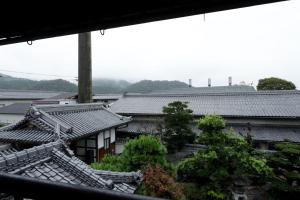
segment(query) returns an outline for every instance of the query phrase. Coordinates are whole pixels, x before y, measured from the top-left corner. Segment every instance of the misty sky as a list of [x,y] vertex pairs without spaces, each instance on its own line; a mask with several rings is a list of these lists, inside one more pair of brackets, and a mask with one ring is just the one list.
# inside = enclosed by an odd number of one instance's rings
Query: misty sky
[[[191,78],[194,86],[207,86],[207,79],[212,78],[212,85],[227,85],[228,76],[232,76],[234,85],[244,81],[256,85],[259,79],[272,76],[283,78],[295,83],[298,89],[300,88],[300,0],[291,1],[207,14],[205,16],[205,22],[203,15],[182,18],[106,30],[104,37],[98,32],[93,32],[92,37],[93,69],[93,77],[124,79],[132,82],[145,79],[158,80],[178,80],[186,82]],[[23,72],[65,76],[64,79],[71,80],[77,76],[77,35],[34,41],[32,47],[24,43],[0,46],[0,73],[20,77],[36,79],[53,79],[57,77],[16,73],[3,71],[8,70]]]

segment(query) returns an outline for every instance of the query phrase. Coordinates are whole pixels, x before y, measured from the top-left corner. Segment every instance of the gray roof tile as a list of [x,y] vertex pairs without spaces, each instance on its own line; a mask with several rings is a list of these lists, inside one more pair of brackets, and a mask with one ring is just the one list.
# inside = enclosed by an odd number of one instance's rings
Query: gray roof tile
[[[130,121],[130,118],[121,116],[113,113],[102,106],[102,104],[78,104],[74,105],[59,105],[37,106],[32,106],[26,114],[24,119],[15,125],[8,126],[0,129],[0,141],[9,142],[38,143],[46,143],[60,138],[72,140],[88,136],[113,127],[117,127]],[[58,124],[61,130],[58,133],[55,129]],[[32,126],[34,128],[27,128]]]
[[22,115],[26,113],[30,107],[31,105],[31,103],[16,103],[2,107],[0,107],[0,114],[18,114]]
[[41,99],[52,98],[58,98],[65,97],[63,98],[69,97],[74,95],[74,93],[62,92],[45,91],[31,90],[14,90],[0,89],[0,99],[15,99],[20,100],[18,99],[27,100]]
[[219,93],[246,92],[251,92],[255,91],[255,88],[253,86],[243,85],[234,85],[230,86],[222,86],[202,87],[189,87],[177,88],[166,90],[158,90],[148,93],[151,94],[192,94],[211,93]]
[[300,128],[274,127],[251,127],[250,133],[247,127],[242,127],[238,126],[236,127],[232,127],[236,132],[242,134],[240,135],[246,136],[248,132],[252,136],[254,140],[263,141],[281,142],[287,140],[294,142],[300,143]]
[[172,102],[177,101],[188,102],[189,108],[193,110],[193,115],[200,116],[207,114],[217,114],[226,117],[262,117],[275,118],[273,117],[282,118],[300,118],[300,91],[295,90],[293,91],[265,91],[243,92],[215,93],[187,94],[154,94],[132,95],[126,95],[119,99],[119,100],[112,104],[111,109],[114,113],[129,115],[161,115],[163,106],[165,106]]
[[138,172],[113,172],[105,171],[105,176],[101,176],[104,172],[97,174],[87,165],[76,157],[65,154],[64,152],[70,151],[60,139],[59,141],[49,143],[38,146],[0,157],[0,171],[33,178],[78,185],[113,190],[128,193],[133,193],[136,189],[136,185],[140,183],[136,181],[142,175]]

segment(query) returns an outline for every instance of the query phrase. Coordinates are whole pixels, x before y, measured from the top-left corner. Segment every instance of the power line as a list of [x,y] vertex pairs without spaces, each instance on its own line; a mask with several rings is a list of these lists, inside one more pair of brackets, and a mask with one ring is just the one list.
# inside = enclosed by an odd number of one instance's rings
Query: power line
[[57,75],[49,74],[37,73],[25,72],[10,70],[6,70],[0,69],[0,71],[5,72],[19,73],[22,74],[35,75],[46,76],[59,77],[63,78],[62,77],[76,79],[78,78],[75,76],[65,76]]

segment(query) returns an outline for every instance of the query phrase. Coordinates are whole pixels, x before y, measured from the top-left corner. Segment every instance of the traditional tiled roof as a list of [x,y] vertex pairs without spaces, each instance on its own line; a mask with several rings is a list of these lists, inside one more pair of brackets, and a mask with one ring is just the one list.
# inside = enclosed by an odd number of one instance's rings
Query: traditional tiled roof
[[11,144],[0,144],[0,157],[3,156],[16,152],[17,152],[17,149],[11,146]]
[[13,104],[1,107],[0,108],[0,114],[18,114],[23,115],[27,112],[31,105],[31,103],[13,103]]
[[[128,124],[128,126],[118,129],[119,132],[133,133],[136,134],[160,134],[165,127],[165,125],[163,121],[159,122],[160,121],[150,121],[134,120]],[[192,123],[190,126],[190,127],[194,133],[198,133],[200,131],[198,128],[196,123]]]
[[211,93],[219,93],[238,92],[251,92],[255,91],[255,88],[253,86],[243,85],[234,85],[230,86],[221,86],[203,87],[189,87],[177,88],[166,90],[157,90],[150,93],[151,94],[192,94]]
[[96,100],[116,100],[118,99],[123,95],[119,94],[95,94],[94,96],[93,94],[93,99]]
[[116,113],[126,115],[162,115],[162,108],[172,102],[177,101],[188,102],[189,108],[193,110],[193,115],[200,116],[207,114],[217,114],[226,117],[253,117],[276,118],[300,118],[300,91],[296,90],[290,91],[264,91],[242,92],[218,93],[185,94],[153,94],[131,95],[125,95],[117,101],[112,104],[110,109]]
[[0,89],[0,99],[5,100],[3,99],[8,99],[21,100],[19,99],[26,100],[43,99],[50,98],[58,98],[65,97],[63,98],[74,96],[74,93],[62,92],[47,91],[29,90],[16,90]]
[[292,142],[300,143],[300,128],[286,127],[251,127],[249,131],[247,127],[235,126],[237,127],[232,127],[235,131],[243,136],[247,136],[247,132],[248,133],[252,136],[253,140],[259,141],[263,141],[282,142],[288,140]]
[[46,131],[42,131],[37,129],[33,129],[28,128],[19,130],[4,131],[0,132],[1,134],[1,138],[0,140],[3,142],[14,142],[19,141],[23,143],[43,143],[53,141],[54,137],[54,134],[50,132]]
[[0,157],[0,171],[28,177],[58,182],[105,189],[128,193],[133,193],[142,177],[141,173],[137,172],[113,172],[107,171],[98,173],[83,162],[74,156],[72,151],[65,145],[63,141],[59,140],[57,141],[37,146]]
[[14,125],[8,126],[0,129],[0,141],[9,142],[15,141],[33,143],[45,143],[56,140],[57,138],[61,138],[71,140],[89,136],[110,128],[120,126],[129,122],[130,118],[121,116],[113,113],[102,106],[102,104],[76,104],[74,105],[58,105],[36,106],[32,106],[25,116],[23,120]]

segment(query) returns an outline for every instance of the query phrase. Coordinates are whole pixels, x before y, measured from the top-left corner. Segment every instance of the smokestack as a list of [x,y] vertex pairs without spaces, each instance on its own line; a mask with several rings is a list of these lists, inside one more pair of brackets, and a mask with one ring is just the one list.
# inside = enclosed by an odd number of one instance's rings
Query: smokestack
[[192,87],[192,79],[189,79],[189,87]]
[[232,86],[232,77],[230,75],[228,78],[228,82],[229,86]]
[[208,78],[208,87],[211,87],[211,78]]
[[91,65],[92,63],[91,42],[91,35],[90,31],[85,33],[79,33],[78,36],[78,103],[88,103],[92,102],[92,69]]

